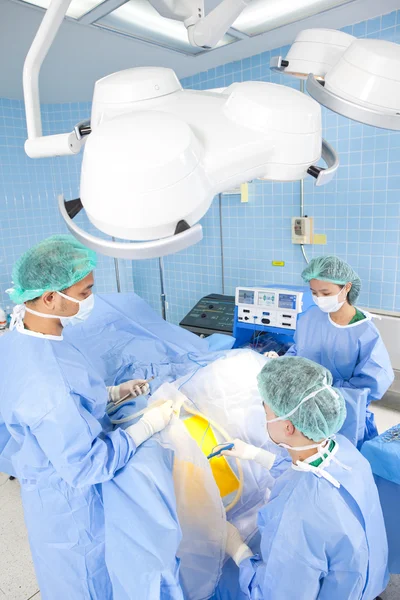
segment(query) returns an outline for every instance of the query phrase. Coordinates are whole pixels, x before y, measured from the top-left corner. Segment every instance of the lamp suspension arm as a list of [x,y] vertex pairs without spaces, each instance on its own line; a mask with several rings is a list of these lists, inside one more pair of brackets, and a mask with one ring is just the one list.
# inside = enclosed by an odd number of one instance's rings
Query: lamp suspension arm
[[84,141],[82,137],[78,138],[76,132],[43,136],[41,115],[40,108],[39,77],[42,64],[59,30],[70,4],[72,0],[52,0],[44,16],[26,57],[23,70],[23,85],[28,137],[25,143],[25,152],[32,158],[78,154]]
[[212,48],[217,45],[239,16],[252,0],[222,0],[219,5],[212,10],[209,14],[198,20],[195,24],[188,27],[188,35],[190,43],[194,46],[208,48]]
[[205,17],[204,0],[150,0],[150,2],[160,15],[165,17],[184,22],[188,32],[188,36],[190,44],[195,47],[212,48],[216,46],[233,24],[237,18],[252,0],[223,0]]

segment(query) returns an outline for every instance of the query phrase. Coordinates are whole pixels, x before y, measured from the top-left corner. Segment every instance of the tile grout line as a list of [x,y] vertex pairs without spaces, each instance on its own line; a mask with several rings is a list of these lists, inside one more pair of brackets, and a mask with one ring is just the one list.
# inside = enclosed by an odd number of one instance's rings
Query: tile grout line
[[36,596],[39,594],[40,590],[36,590],[38,591],[36,592],[31,596],[26,600],[31,600]]

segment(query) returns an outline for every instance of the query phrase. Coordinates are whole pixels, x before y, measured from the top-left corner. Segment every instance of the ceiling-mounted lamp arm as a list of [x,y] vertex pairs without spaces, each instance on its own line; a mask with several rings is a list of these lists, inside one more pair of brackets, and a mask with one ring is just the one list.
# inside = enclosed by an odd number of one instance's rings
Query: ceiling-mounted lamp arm
[[158,11],[161,16],[184,22],[188,32],[188,37],[191,45],[197,47],[212,48],[217,45],[237,18],[252,0],[222,0],[218,6],[211,11],[208,15],[204,16],[204,0],[149,0],[153,7]]
[[195,24],[188,26],[188,36],[190,43],[194,46],[206,48],[212,48],[216,46],[250,2],[252,0],[222,0],[222,2],[206,16],[200,19]]
[[46,12],[25,60],[23,72],[23,83],[28,139],[25,144],[25,152],[32,158],[78,154],[84,141],[77,139],[75,132],[47,136],[43,136],[41,114],[40,110],[39,77],[41,67],[59,29],[72,0],[53,0]]
[[204,16],[204,0],[150,0],[150,3],[157,11],[163,17],[184,22],[191,22],[193,23]]

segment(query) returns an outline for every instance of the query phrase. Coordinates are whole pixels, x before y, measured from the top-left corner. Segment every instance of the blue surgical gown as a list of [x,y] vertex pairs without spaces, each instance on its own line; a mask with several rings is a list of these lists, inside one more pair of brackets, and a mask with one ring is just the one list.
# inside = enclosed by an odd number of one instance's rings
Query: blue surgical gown
[[394,376],[388,353],[377,329],[371,320],[363,320],[349,326],[342,327],[333,323],[328,315],[315,306],[299,316],[293,345],[285,355],[299,356],[307,358],[325,367],[332,373],[334,386],[340,389],[346,401],[348,413],[344,427],[341,432],[359,448],[363,442],[376,436],[377,432],[373,413],[367,409],[371,401],[380,400],[393,382]]
[[107,385],[114,385],[130,379],[139,378],[147,379],[154,377],[150,384],[153,393],[162,383],[173,381],[193,371],[198,365],[198,361],[205,365],[215,359],[215,352],[231,348],[234,342],[233,337],[222,335],[202,339],[188,331],[165,321],[143,300],[135,294],[111,294],[97,297],[93,311],[88,320],[79,325],[64,330],[64,338],[87,356]]
[[113,479],[102,485],[105,519],[106,563],[112,583],[113,593],[113,600],[183,600],[183,595],[179,580],[179,561],[176,556],[181,538],[181,531],[178,520],[173,477],[174,451],[164,447],[157,441],[156,436],[148,440],[138,448],[135,458],[119,471]]
[[345,437],[337,435],[339,449],[335,458],[351,468],[351,472],[333,461],[326,469],[341,485],[337,488],[324,478],[320,478],[313,473],[289,469],[277,480],[268,503],[259,513],[259,528],[261,536],[261,556],[245,559],[240,565],[240,584],[245,597],[256,600],[374,600],[385,588],[389,578],[387,568],[388,551],[384,523],[378,494],[369,464]]
[[15,330],[0,338],[0,351],[2,358],[2,371],[0,379],[0,429],[8,432],[7,444],[2,444],[0,462],[4,466],[11,462],[12,471],[19,479],[24,512],[35,569],[43,600],[96,600],[112,600],[111,584],[105,563],[104,518],[101,483],[110,480],[133,456],[136,448],[130,436],[121,430],[111,431],[110,421],[105,415],[107,392],[103,382],[97,375],[82,354],[65,342],[27,335]]

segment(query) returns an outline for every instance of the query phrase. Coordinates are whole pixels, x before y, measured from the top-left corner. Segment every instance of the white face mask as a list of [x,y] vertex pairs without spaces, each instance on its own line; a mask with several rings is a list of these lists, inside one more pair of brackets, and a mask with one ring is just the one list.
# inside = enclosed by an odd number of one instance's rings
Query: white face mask
[[[321,297],[317,297],[313,294],[313,300],[315,304],[319,307],[322,312],[327,313],[332,313],[336,312],[344,305],[345,301],[339,302],[339,297],[345,287],[345,285],[340,292],[336,295],[332,296]],[[345,300],[347,296],[346,293]]]
[[59,319],[63,327],[75,325],[81,323],[87,319],[92,311],[94,306],[94,295],[92,294],[85,299],[81,301],[66,295],[61,292],[55,292],[62,297],[75,303],[79,304],[79,308],[77,313],[72,316],[67,316],[51,315],[38,312],[31,309],[26,306],[24,307],[26,311],[30,313],[44,318],[48,318]]
[[77,313],[75,315],[66,317],[60,317],[61,324],[65,327],[70,325],[72,326],[81,323],[87,319],[91,313],[93,309],[95,300],[93,293],[85,299],[80,301],[66,295],[60,292],[56,292],[61,296],[68,300],[72,301],[80,305]]

